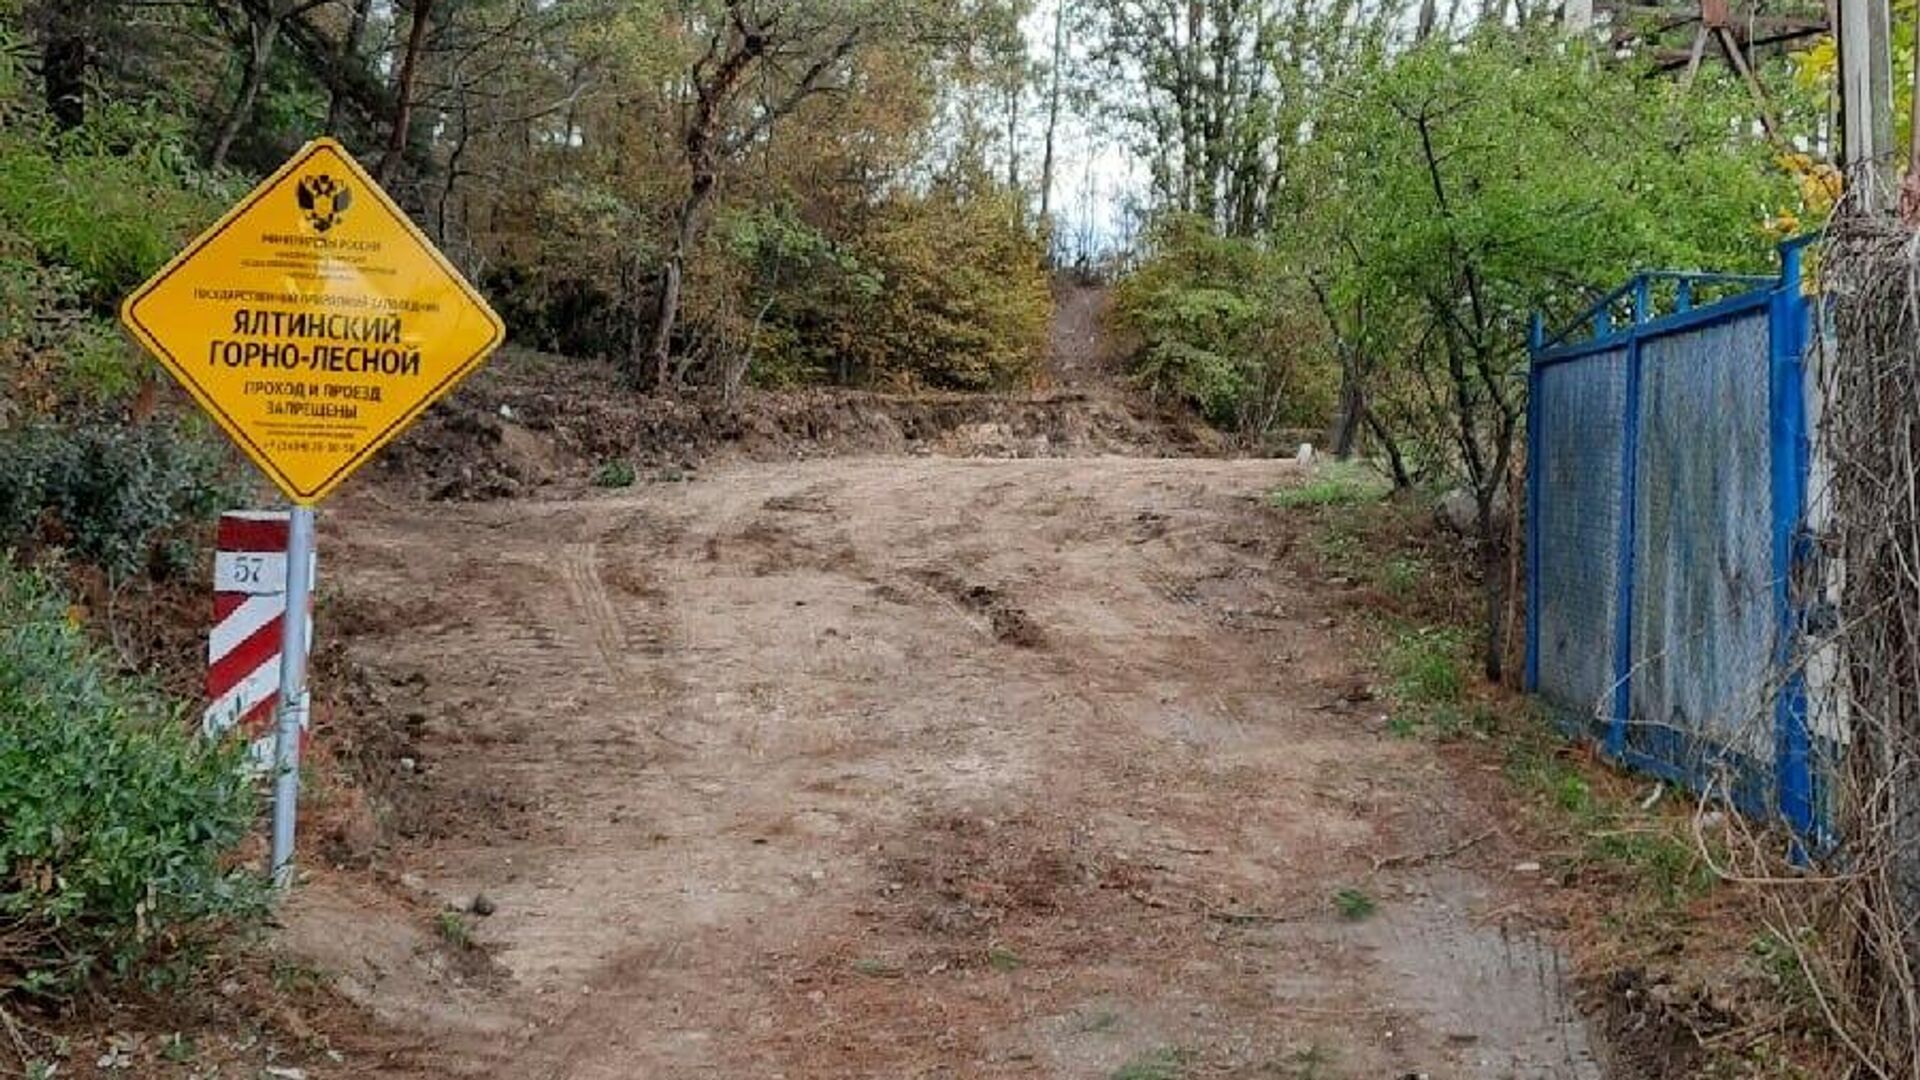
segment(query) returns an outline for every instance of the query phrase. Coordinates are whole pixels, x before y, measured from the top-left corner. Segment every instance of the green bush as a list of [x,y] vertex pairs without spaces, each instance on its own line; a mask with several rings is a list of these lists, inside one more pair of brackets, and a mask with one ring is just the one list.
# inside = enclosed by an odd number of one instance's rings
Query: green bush
[[622,459],[613,459],[605,462],[595,471],[592,480],[595,486],[606,488],[624,488],[633,486],[637,478],[635,468],[629,461]]
[[861,369],[889,380],[946,388],[972,390],[1017,388],[1030,383],[1045,353],[1052,303],[1043,242],[1026,221],[1017,197],[978,180],[969,185],[952,183],[937,186],[925,196],[899,197],[879,209],[877,227],[861,243],[862,262],[876,271],[884,283],[876,304],[844,313],[845,339]]
[[[791,206],[753,208],[730,213],[717,230],[727,289],[739,297],[734,304],[717,306],[732,309],[733,336],[743,341],[750,377],[759,386],[778,388],[847,379],[853,374],[854,352],[862,327],[861,314],[873,310],[885,286],[879,271],[863,262],[849,244],[807,223]],[[710,310],[710,321],[722,313]]]
[[50,412],[69,403],[97,406],[128,397],[153,366],[110,319],[86,305],[86,279],[68,267],[42,263],[27,240],[0,220],[0,427],[12,422],[15,415],[32,411]]
[[1318,425],[1331,407],[1334,378],[1322,341],[1305,333],[1297,282],[1259,241],[1218,236],[1204,219],[1176,214],[1161,220],[1152,231],[1147,259],[1117,286],[1115,312],[1120,326],[1139,341],[1131,363],[1134,378],[1155,396],[1187,402],[1218,427],[1257,436],[1284,424]]
[[83,417],[60,423],[32,423],[0,431],[0,459],[8,464],[0,473],[0,549],[58,547],[121,576],[146,570],[160,576],[183,567],[186,531],[234,501],[226,454],[198,421],[157,419],[137,426],[101,417]]
[[1026,218],[1017,197],[983,176],[963,175],[943,179],[925,192],[895,192],[852,228],[828,230],[805,221],[791,208],[741,210],[726,217],[717,231],[717,259],[698,276],[699,295],[729,297],[698,312],[700,320],[751,350],[750,376],[761,386],[789,386],[820,382],[969,390],[1012,389],[1030,385],[1045,351],[1052,300],[1042,240]]
[[218,746],[201,739],[149,688],[113,674],[47,581],[0,556],[0,996],[59,997],[100,976],[126,976],[188,945],[212,927],[257,913],[262,896],[255,876],[228,867],[223,859],[252,827],[257,798],[240,764],[241,746]]
[[175,253],[190,236],[213,221],[224,204],[239,193],[224,180],[208,176],[193,165],[193,154],[175,124],[154,113],[104,106],[81,129],[56,136],[29,122],[0,128],[0,225],[28,239],[45,263],[67,267],[81,276],[89,302],[102,309],[111,307]]

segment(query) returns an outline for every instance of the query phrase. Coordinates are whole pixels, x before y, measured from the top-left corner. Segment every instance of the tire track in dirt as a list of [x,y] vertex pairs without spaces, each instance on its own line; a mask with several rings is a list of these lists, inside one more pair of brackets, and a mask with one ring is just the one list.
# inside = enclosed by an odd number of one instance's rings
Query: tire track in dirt
[[621,617],[612,602],[599,572],[599,543],[590,541],[582,543],[569,543],[563,547],[560,560],[567,592],[585,625],[607,674],[617,686],[626,682],[626,633]]
[[[407,707],[427,714],[425,797],[460,800],[492,785],[526,801],[542,829],[476,828],[418,841],[405,858],[430,895],[456,905],[484,890],[499,909],[472,930],[510,977],[482,991],[438,981],[403,951],[370,958],[400,972],[387,1016],[427,1050],[381,1076],[569,1080],[694,1077],[1107,1079],[1134,1063],[1177,1060],[1193,1075],[1592,1079],[1553,953],[1522,931],[1475,921],[1500,907],[1498,840],[1476,846],[1456,865],[1379,869],[1381,852],[1440,849],[1499,824],[1475,817],[1427,746],[1385,737],[1325,702],[1325,686],[1366,678],[1324,623],[1336,612],[1284,566],[1285,524],[1257,497],[1291,477],[1290,465],[1222,461],[966,461],[914,459],[760,465],[599,499],[378,514],[342,574],[349,597],[366,587],[432,597],[444,616],[427,628],[370,628],[354,646],[362,665],[422,681]],[[1350,886],[1377,896],[1383,915],[1363,924],[1339,919],[1329,898]],[[369,961],[335,939],[328,965],[358,971]],[[354,915],[337,909],[313,924],[337,929]]]

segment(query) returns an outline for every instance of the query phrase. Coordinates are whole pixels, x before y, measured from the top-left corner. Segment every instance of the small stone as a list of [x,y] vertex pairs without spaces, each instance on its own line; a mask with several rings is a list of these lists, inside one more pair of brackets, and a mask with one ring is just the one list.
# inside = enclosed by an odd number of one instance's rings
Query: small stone
[[278,1080],[306,1080],[308,1074],[302,1069],[293,1067],[275,1066],[268,1066],[263,1069],[263,1075]]
[[1542,870],[1542,866],[1539,862],[1531,861],[1526,861],[1515,864],[1513,869],[1516,873],[1531,874],[1538,873]]
[[497,909],[493,900],[483,893],[476,893],[469,905],[468,910],[473,914],[483,917],[491,916]]
[[399,885],[404,889],[416,892],[423,892],[426,888],[426,881],[418,875],[410,872],[401,874],[398,879]]
[[411,757],[401,757],[399,761],[400,768],[405,772],[411,773],[417,770],[417,760]]

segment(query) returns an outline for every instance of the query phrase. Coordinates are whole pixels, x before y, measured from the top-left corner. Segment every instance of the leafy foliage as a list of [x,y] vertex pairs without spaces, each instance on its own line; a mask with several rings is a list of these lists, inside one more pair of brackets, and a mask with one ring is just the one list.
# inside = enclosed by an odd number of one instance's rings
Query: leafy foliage
[[756,383],[766,386],[790,386],[832,379],[847,381],[851,376],[852,339],[861,316],[871,311],[884,287],[883,277],[856,250],[803,220],[793,207],[760,207],[740,211],[724,221],[719,238],[733,277],[732,288],[748,325],[735,331],[742,363]]
[[174,254],[188,237],[212,220],[237,191],[197,169],[176,121],[150,108],[117,106],[100,110],[86,126],[56,135],[35,122],[0,128],[0,224],[29,243],[45,262],[70,268],[85,300],[97,306],[109,307]]
[[1029,382],[1043,353],[1052,303],[1041,238],[1028,224],[1015,197],[981,183],[974,189],[949,182],[923,197],[899,196],[879,208],[877,228],[862,246],[865,261],[885,284],[875,304],[846,312],[842,335],[855,369],[879,380],[961,389],[1008,388]]
[[154,420],[137,426],[97,415],[54,422],[35,422],[0,430],[0,455],[8,464],[0,473],[0,548],[59,547],[119,575],[145,570],[164,575],[190,562],[182,547],[192,527],[209,519],[233,499],[227,455],[202,424],[191,420]]
[[126,975],[220,923],[256,912],[259,893],[251,876],[226,866],[222,858],[250,829],[257,800],[239,765],[239,747],[218,747],[201,740],[149,689],[112,674],[48,582],[0,557],[0,726],[0,933],[0,998],[17,993],[43,997],[63,995],[102,975]]
[[[1556,34],[1483,27],[1463,41],[1430,40],[1400,53],[1373,55],[1317,118],[1310,160],[1286,231],[1288,261],[1306,279],[1326,336],[1341,364],[1345,401],[1385,445],[1404,481],[1410,472],[1447,482],[1465,481],[1479,511],[1490,628],[1504,625],[1507,540],[1493,508],[1513,477],[1525,411],[1525,341],[1532,312],[1563,321],[1641,266],[1764,271],[1773,251],[1762,225],[1767,210],[1795,197],[1793,184],[1745,129],[1750,100],[1724,87],[1696,85],[1689,94],[1618,64],[1605,64]],[[1502,672],[1506,649],[1497,632],[1491,633],[1484,665],[1490,676]]]
[[1135,377],[1156,396],[1188,402],[1219,426],[1260,435],[1279,422],[1316,423],[1330,406],[1331,370],[1301,331],[1295,280],[1282,260],[1262,241],[1219,236],[1205,218],[1174,214],[1157,223],[1143,264],[1119,285],[1115,310],[1121,327],[1141,341],[1132,363]]
[[54,547],[118,576],[144,571],[166,574],[190,561],[189,530],[218,511],[230,494],[225,451],[203,423],[156,416],[137,421],[136,393],[156,372],[113,323],[109,312],[119,297],[171,255],[184,238],[212,218],[228,187],[193,165],[179,131],[153,111],[108,107],[96,109],[84,125],[59,133],[32,112],[0,130],[0,460],[0,548],[31,552]]

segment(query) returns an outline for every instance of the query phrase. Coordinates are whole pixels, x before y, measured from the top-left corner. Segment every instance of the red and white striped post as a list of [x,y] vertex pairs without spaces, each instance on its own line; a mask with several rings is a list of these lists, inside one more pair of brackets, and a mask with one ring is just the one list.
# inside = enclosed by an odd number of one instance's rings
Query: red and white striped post
[[[237,727],[249,741],[249,756],[258,767],[276,771],[273,870],[277,880],[290,867],[299,755],[308,733],[308,706],[305,673],[312,618],[311,595],[314,567],[311,510],[241,511],[221,515],[215,560],[215,623],[209,637],[208,705],[202,719],[203,734],[218,739]],[[303,616],[293,623],[287,618],[290,605]]]

